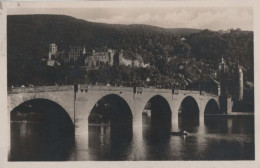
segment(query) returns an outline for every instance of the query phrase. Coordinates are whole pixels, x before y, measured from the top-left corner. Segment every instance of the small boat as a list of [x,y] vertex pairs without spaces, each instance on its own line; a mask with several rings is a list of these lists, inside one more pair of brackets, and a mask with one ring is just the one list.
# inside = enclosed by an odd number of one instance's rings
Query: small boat
[[183,130],[184,131],[175,132],[171,132],[171,135],[180,136],[185,136],[189,134],[187,131]]

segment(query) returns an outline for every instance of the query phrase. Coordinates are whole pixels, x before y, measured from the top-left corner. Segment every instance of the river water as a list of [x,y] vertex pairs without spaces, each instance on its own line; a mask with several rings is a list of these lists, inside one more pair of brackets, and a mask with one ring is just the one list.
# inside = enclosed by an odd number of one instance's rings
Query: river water
[[[254,160],[255,155],[254,146],[254,117],[234,117],[230,118],[224,117],[207,117],[203,124],[189,124],[185,126],[185,130],[189,131],[191,135],[185,136],[176,136],[170,135],[169,132],[158,132],[143,120],[143,128],[134,128],[133,135],[129,134],[129,137],[121,138],[111,135],[109,126],[99,125],[89,126],[89,135],[68,136],[67,135],[54,133],[53,135],[49,135],[50,130],[44,132],[42,126],[39,122],[17,121],[11,121],[11,146],[9,156],[9,161],[60,161],[67,160],[71,161],[102,160]],[[174,125],[171,127],[183,127],[180,125],[178,126]]]

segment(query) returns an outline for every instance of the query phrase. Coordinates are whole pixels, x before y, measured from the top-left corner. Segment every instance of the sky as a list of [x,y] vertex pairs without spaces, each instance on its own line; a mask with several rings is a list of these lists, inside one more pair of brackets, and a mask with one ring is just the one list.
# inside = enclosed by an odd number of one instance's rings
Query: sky
[[57,9],[53,8],[45,9],[28,9],[24,8],[12,9],[8,10],[8,14],[12,15],[17,14],[55,14],[68,15],[76,18],[94,22],[104,23],[119,24],[144,24],[162,27],[167,28],[194,28],[201,29],[222,30],[226,30],[232,28],[240,28],[243,30],[253,30],[253,9],[249,7],[212,7],[208,8],[188,7],[180,7],[176,8],[172,7],[167,8],[153,7],[146,8],[142,7],[143,8],[65,8],[61,8]]

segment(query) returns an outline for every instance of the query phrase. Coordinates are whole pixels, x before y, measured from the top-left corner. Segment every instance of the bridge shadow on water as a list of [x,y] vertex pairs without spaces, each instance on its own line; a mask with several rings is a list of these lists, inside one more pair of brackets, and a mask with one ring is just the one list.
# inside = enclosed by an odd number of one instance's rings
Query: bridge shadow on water
[[9,155],[9,161],[42,161],[47,160],[52,161],[66,160],[69,156],[70,150],[74,143],[74,127],[72,122],[70,118],[67,114],[65,110],[57,104],[48,100],[42,99],[36,99],[24,103],[15,108],[11,113],[11,147]]
[[143,145],[145,153],[145,160],[167,160],[167,159],[171,160],[169,153],[171,153],[171,148],[170,143],[171,137],[170,133],[171,129],[171,124],[159,120],[155,121],[151,121],[153,119],[148,116],[143,116],[142,136],[143,138]]
[[204,118],[204,122],[206,129],[207,127],[206,132],[209,133],[227,133],[228,131],[228,121],[226,117],[224,116],[209,116],[205,115]]
[[153,96],[147,103],[143,113],[142,121],[143,129],[142,128],[143,136],[143,140],[149,145],[156,145],[163,146],[168,143],[170,138],[171,124],[171,117],[172,115],[170,107],[167,101],[163,97],[159,96]]
[[88,148],[90,151],[91,156],[91,160],[112,160],[110,161],[117,160],[127,160],[129,156],[128,155],[129,152],[132,144],[132,135],[123,135],[125,136],[119,134],[113,135],[111,134],[111,130],[110,126],[89,126],[89,130],[88,139],[89,143],[88,144]]
[[[100,157],[95,159],[99,160],[126,160],[128,156],[126,151],[129,151],[129,148],[132,142],[133,135],[132,114],[130,108],[126,102],[120,97],[116,95],[108,95],[99,100],[96,104],[91,111],[89,118],[89,149],[100,149],[100,151],[96,151],[99,153],[93,153],[93,156],[98,156]],[[99,152],[102,151],[102,153]]]
[[178,122],[180,131],[181,130],[185,130],[189,132],[194,133],[198,132],[198,130],[200,123],[199,124],[200,117],[200,113],[198,105],[196,101],[193,97],[188,96],[183,100],[179,109]]

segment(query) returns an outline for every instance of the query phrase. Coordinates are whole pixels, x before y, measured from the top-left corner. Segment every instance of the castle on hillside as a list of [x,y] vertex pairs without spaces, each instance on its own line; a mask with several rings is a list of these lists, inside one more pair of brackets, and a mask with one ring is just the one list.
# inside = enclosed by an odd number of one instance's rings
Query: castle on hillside
[[106,64],[106,62],[109,66],[113,66],[114,64],[114,59],[115,51],[111,49],[109,49],[105,52],[97,52],[94,50],[93,50],[91,55],[87,57],[86,56],[85,63],[86,69],[96,69],[102,64]]
[[136,59],[128,59],[124,58],[123,50],[122,52],[121,50],[118,54],[118,65],[122,65],[134,67],[139,67],[137,68],[144,67],[142,68],[147,67],[149,66],[149,64],[145,64],[141,56],[136,56]]
[[91,53],[86,50],[85,45],[84,47],[76,46],[70,46],[68,51],[66,52],[62,50],[58,52],[58,47],[55,43],[51,43],[49,46],[49,52],[48,56],[47,65],[48,66],[60,65],[62,63],[59,62],[72,63],[79,63],[80,65],[84,65],[87,70],[92,69],[97,69],[103,64],[107,64],[110,66],[117,65],[121,65],[133,67],[145,67],[149,66],[149,64],[145,64],[141,56],[137,55],[135,59],[128,59],[124,57],[124,53],[123,50],[117,52],[113,49],[109,49],[101,51],[97,51],[93,50],[92,51]]
[[86,53],[85,45],[83,48],[78,46],[70,46],[69,50],[70,51],[66,52],[62,50],[60,50],[59,52],[58,47],[55,43],[51,43],[49,46],[49,51],[48,55],[47,66],[51,66],[58,65],[62,64],[57,60],[62,60],[62,58],[64,62],[76,62],[78,61],[80,57],[84,57],[85,56],[87,52]]
[[80,57],[85,55],[86,53],[85,45],[83,49],[81,47],[77,46],[70,46],[70,51],[69,49],[68,56],[69,62],[74,62],[78,61]]

